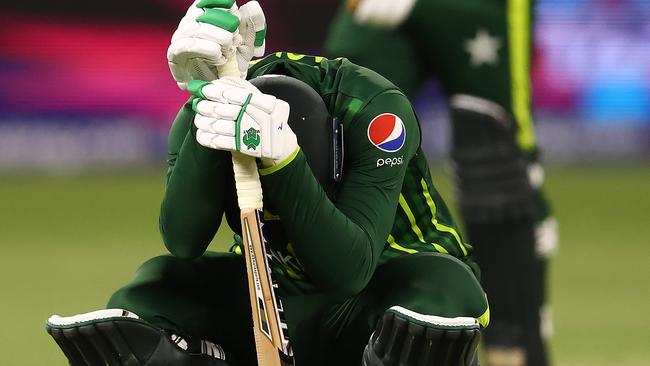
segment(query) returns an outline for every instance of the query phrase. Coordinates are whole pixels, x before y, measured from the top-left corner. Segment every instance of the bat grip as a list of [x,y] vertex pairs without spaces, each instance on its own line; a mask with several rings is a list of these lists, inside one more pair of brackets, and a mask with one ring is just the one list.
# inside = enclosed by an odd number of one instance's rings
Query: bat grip
[[241,74],[234,54],[225,64],[217,66],[217,72],[219,78],[227,76],[235,77],[240,78]]
[[234,174],[238,200],[238,203],[241,210],[246,209],[260,209],[263,207],[262,200],[263,200],[261,184],[258,171],[257,164],[254,158],[248,156],[238,152],[232,152],[232,157]]
[[[241,153],[232,151],[233,168],[238,200],[238,204],[241,210],[246,209],[262,209],[262,191],[257,165],[255,159]],[[219,77],[229,76],[236,77],[241,77],[237,62],[233,56],[226,64],[217,67]]]

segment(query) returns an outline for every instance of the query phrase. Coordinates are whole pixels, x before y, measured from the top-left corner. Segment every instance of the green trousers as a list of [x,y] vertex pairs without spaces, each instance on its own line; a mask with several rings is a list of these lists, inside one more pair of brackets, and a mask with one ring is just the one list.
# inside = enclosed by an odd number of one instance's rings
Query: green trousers
[[[450,317],[461,316],[480,317],[488,312],[488,304],[480,284],[467,266],[451,256],[434,253],[420,253],[395,258],[380,266],[364,290],[352,297],[343,297],[331,292],[318,292],[286,295],[281,285],[278,290],[283,302],[297,365],[349,365],[360,366],[363,349],[381,314],[391,306],[399,305],[420,313]],[[143,264],[137,271],[133,280],[114,294],[108,302],[108,307],[128,309],[158,327],[191,338],[207,339],[219,344],[225,349],[229,365],[255,365],[256,361],[244,258],[236,254],[209,252],[194,260],[181,259],[170,255],[156,257]]]

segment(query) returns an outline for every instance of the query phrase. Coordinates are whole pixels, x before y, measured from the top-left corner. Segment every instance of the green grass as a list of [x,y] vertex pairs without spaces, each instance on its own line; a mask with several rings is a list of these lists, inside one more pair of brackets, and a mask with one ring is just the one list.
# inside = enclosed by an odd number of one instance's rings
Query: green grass
[[[157,230],[157,214],[163,188],[162,174],[156,171],[107,175],[101,174],[57,177],[41,176],[0,176],[0,269],[0,348],[3,366],[66,365],[65,360],[44,330],[44,322],[51,313],[72,314],[101,308],[111,293],[128,280],[138,265],[148,258],[164,252]],[[650,256],[650,171],[645,167],[575,167],[549,169],[548,186],[561,227],[561,250],[552,266],[551,285],[557,332],[552,343],[553,356],[558,366],[650,365],[650,337],[648,332],[650,301],[648,260]],[[443,177],[438,184],[448,197],[449,182]],[[220,241],[228,244],[230,240],[223,234]]]
[[553,341],[553,350],[559,365],[650,365],[650,336],[649,331],[650,287],[648,283],[650,272],[648,264],[650,257],[650,171],[647,167],[629,168],[615,169],[570,169],[549,172],[549,190],[555,203],[557,216],[561,226],[561,249],[552,267],[552,299],[555,304],[556,336]]

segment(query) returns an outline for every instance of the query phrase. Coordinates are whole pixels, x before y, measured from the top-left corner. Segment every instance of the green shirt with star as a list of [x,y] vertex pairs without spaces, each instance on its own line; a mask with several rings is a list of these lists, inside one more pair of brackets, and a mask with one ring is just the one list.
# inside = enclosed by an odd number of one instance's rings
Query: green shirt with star
[[[478,273],[470,257],[472,248],[464,243],[447,207],[433,185],[425,157],[420,147],[420,130],[417,118],[409,101],[399,89],[378,74],[343,59],[330,60],[325,58],[278,52],[256,62],[249,68],[249,79],[268,74],[282,74],[299,79],[311,86],[323,99],[331,115],[343,121],[344,150],[343,175],[334,201],[327,196],[310,169],[301,150],[280,165],[267,169],[259,169],[266,204],[271,205],[280,218],[284,241],[278,245],[277,240],[269,239],[278,254],[273,256],[273,269],[292,292],[307,292],[319,289],[332,290],[344,294],[355,294],[365,287],[378,266],[394,257],[420,252],[437,252],[451,255],[462,260]],[[194,113],[189,102],[183,106],[170,129],[166,188],[160,215],[160,228],[165,244],[173,255],[192,259],[203,254],[217,231],[224,215],[229,226],[237,233],[241,233],[230,153],[202,147],[195,139],[196,128],[193,124]],[[393,115],[404,124],[404,145],[382,150],[370,140],[369,127],[372,121],[383,115]]]

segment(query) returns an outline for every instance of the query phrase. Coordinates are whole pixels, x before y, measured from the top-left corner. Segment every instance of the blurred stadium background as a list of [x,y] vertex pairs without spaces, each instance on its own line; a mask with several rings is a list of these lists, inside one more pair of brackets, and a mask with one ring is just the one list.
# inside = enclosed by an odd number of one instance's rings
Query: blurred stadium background
[[[0,3],[0,294],[0,365],[65,365],[65,361],[44,331],[44,320],[53,312],[70,314],[102,307],[109,294],[128,279],[142,261],[164,251],[157,234],[157,210],[162,192],[167,128],[186,95],[177,89],[167,70],[165,55],[170,36],[190,0],[112,0],[110,4],[76,0],[37,1]],[[538,0],[533,75],[537,130],[547,166],[548,187],[561,225],[561,250],[552,267],[551,290],[557,322],[551,350],[557,365],[650,365],[648,260],[650,248],[650,0]],[[318,54],[336,2],[286,0],[260,0],[270,22],[267,50]],[[443,192],[452,201],[445,164],[449,128],[439,90],[433,80],[416,102],[424,124],[426,148]],[[227,232],[217,240],[228,244]]]

